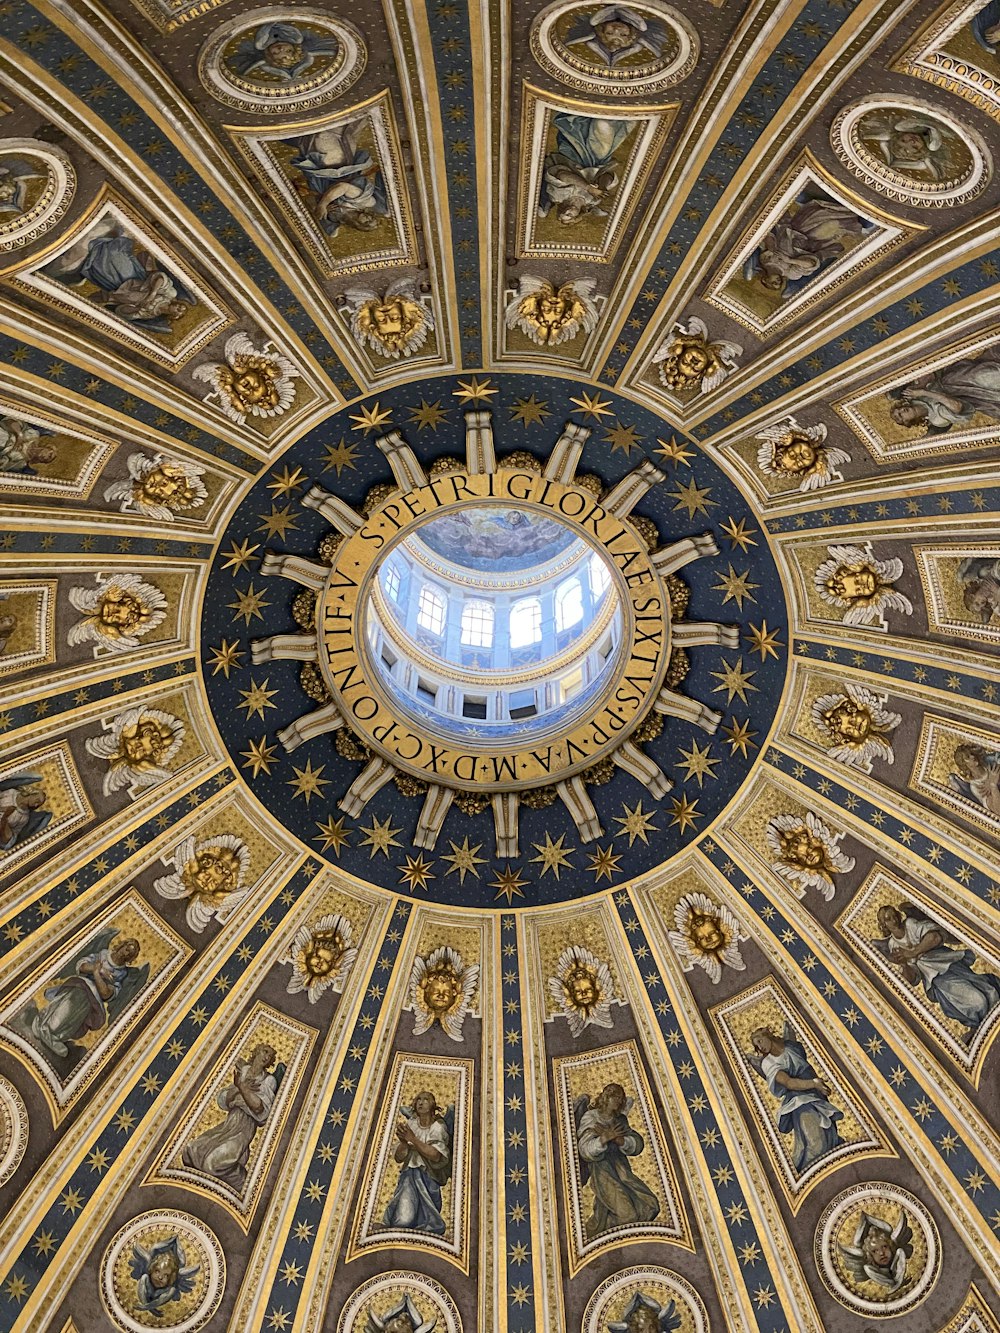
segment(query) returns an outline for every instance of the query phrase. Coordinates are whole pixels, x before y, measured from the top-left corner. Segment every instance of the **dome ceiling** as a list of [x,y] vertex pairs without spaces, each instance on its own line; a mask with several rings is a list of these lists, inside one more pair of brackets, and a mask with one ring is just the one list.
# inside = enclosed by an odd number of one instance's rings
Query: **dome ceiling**
[[[866,1333],[890,1325],[935,1333],[1000,1333],[1000,1164],[995,1036],[1000,1024],[1000,673],[998,202],[1000,4],[822,0],[513,4],[232,5],[231,0],[3,0],[0,4],[0,545],[0,1333],[293,1330],[297,1333]],[[403,665],[367,613],[397,549],[410,553],[399,605],[419,604],[418,563],[457,599],[487,597],[497,654],[432,608],[409,625]],[[555,585],[597,551],[615,618],[589,603],[582,649]],[[514,615],[534,576],[550,601]]]

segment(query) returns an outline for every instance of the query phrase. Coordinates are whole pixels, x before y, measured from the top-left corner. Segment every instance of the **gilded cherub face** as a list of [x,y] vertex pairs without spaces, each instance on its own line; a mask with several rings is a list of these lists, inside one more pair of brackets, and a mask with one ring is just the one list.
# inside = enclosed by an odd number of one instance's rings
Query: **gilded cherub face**
[[375,304],[372,309],[371,316],[376,329],[381,336],[387,340],[397,337],[405,331],[409,323],[404,303],[400,298],[393,298],[387,301]]
[[793,431],[786,434],[774,447],[774,465],[778,470],[797,475],[807,472],[815,465],[819,453],[813,441],[803,434]]
[[692,941],[699,949],[706,953],[713,953],[724,947],[726,943],[726,937],[718,917],[704,914],[693,914],[690,920],[689,929],[689,934]]
[[589,970],[581,968],[575,970],[566,978],[565,988],[570,1001],[573,1006],[582,1010],[588,1010],[598,1003],[600,996],[600,992],[595,978]]
[[190,885],[202,893],[211,896],[223,896],[235,890],[238,886],[241,868],[239,859],[231,849],[223,847],[209,847],[199,852],[184,868],[183,877]]
[[121,735],[121,751],[130,764],[135,765],[147,763],[158,764],[169,749],[173,738],[169,729],[152,719],[146,719],[124,729]]
[[175,1285],[179,1275],[180,1267],[176,1253],[173,1249],[161,1251],[150,1261],[147,1272],[150,1284],[155,1290],[164,1290]]
[[831,735],[853,745],[859,745],[867,739],[873,730],[873,719],[869,709],[855,704],[851,699],[844,699],[824,716]]
[[600,41],[607,51],[615,51],[624,49],[631,45],[634,39],[634,31],[630,25],[619,20],[613,20],[597,25],[595,31]]
[[832,594],[852,602],[870,599],[875,596],[879,588],[879,581],[877,573],[871,565],[853,566],[839,566],[830,577],[827,585]]
[[311,978],[323,978],[334,974],[339,967],[344,955],[344,943],[339,933],[331,931],[313,933],[303,952],[303,968]]
[[260,405],[274,406],[277,402],[277,394],[271,377],[261,367],[249,366],[240,370],[233,378],[231,393],[245,407]]
[[99,600],[97,610],[97,617],[100,624],[110,629],[121,631],[130,631],[141,623],[145,613],[145,606],[134,594],[113,585]]
[[437,1015],[447,1013],[455,1003],[459,994],[459,982],[450,970],[442,970],[428,973],[423,982],[422,991],[423,1000],[428,1010]]
[[148,472],[139,484],[140,496],[155,503],[168,505],[173,501],[177,503],[187,503],[193,496],[186,476],[182,469],[170,463],[162,463]]
[[565,321],[567,315],[568,303],[565,298],[557,293],[543,295],[539,301],[537,309],[539,322],[547,327],[557,327]]
[[781,848],[784,859],[804,869],[817,869],[825,864],[825,849],[821,840],[813,834],[804,825],[799,828],[779,835]]

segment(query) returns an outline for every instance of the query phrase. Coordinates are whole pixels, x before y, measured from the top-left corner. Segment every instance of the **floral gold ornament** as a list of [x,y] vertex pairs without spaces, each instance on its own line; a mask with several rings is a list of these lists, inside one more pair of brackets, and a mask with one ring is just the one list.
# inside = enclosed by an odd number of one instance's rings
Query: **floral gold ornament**
[[708,394],[720,386],[738,367],[738,360],[743,351],[742,346],[729,340],[711,340],[707,325],[700,318],[691,317],[686,324],[678,322],[653,356],[653,364],[657,366],[660,380],[673,393],[683,395],[695,393]]
[[508,303],[505,315],[507,327],[520,329],[531,341],[542,347],[555,346],[571,341],[580,333],[590,333],[597,324],[598,310],[594,295],[596,283],[591,279],[575,279],[556,287],[548,280],[526,275],[520,278],[518,288]]
[[746,936],[732,912],[724,905],[715,902],[701,892],[684,895],[674,907],[674,928],[668,932],[668,936],[686,972],[697,966],[707,973],[712,982],[718,984],[725,966],[741,972],[746,966],[739,945]]
[[282,962],[292,966],[292,974],[285,989],[291,994],[305,992],[310,1003],[314,1005],[329,988],[340,990],[357,956],[358,949],[353,942],[353,928],[349,920],[341,914],[325,914],[315,922],[299,927]]
[[851,462],[851,455],[846,450],[826,444],[828,430],[823,422],[810,427],[800,425],[793,415],[757,433],[755,438],[762,443],[757,455],[758,466],[763,475],[797,483],[800,491],[809,492],[843,480],[838,466]]
[[548,990],[558,1012],[566,1018],[571,1035],[575,1038],[580,1037],[588,1027],[613,1028],[612,1005],[616,999],[613,981],[607,963],[599,959],[588,949],[578,944],[564,949],[558,960],[556,974],[548,979]]
[[837,761],[870,773],[875,758],[891,765],[895,759],[890,736],[901,723],[901,715],[885,708],[889,696],[849,682],[841,692],[830,692],[814,700],[810,713],[813,724],[828,738],[827,754]]
[[198,366],[192,371],[193,378],[213,386],[203,401],[216,404],[229,419],[240,425],[245,424],[248,417],[267,418],[280,416],[294,404],[296,393],[295,381],[300,375],[299,369],[268,340],[259,349],[245,333],[237,333],[228,338],[224,347],[224,362],[208,362]]
[[818,890],[827,901],[832,900],[836,887],[835,875],[854,869],[855,859],[842,852],[839,844],[846,835],[842,832],[834,833],[814,812],[808,811],[801,817],[788,813],[775,816],[767,823],[766,836],[768,849],[772,857],[771,869],[801,892],[808,887]]

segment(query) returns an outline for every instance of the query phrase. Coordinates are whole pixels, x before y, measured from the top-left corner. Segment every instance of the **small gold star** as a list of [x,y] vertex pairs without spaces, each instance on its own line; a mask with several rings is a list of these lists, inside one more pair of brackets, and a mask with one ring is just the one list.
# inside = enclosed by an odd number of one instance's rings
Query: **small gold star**
[[223,638],[221,646],[210,649],[212,658],[209,664],[213,667],[213,676],[221,671],[228,681],[230,669],[239,667],[238,658],[244,654],[238,647],[238,640],[230,642]]
[[697,819],[701,817],[697,809],[697,799],[688,803],[686,795],[682,793],[680,797],[672,799],[670,812],[671,816],[671,825],[678,825],[682,835],[688,827],[694,827]]
[[700,749],[696,741],[692,741],[691,749],[687,751],[681,749],[680,754],[682,758],[678,765],[687,768],[686,781],[696,777],[700,789],[705,776],[713,779],[717,777],[712,770],[722,760],[710,758],[711,743],[706,744],[704,749]]
[[584,391],[580,398],[572,398],[568,401],[578,408],[584,417],[591,417],[597,421],[603,416],[613,416],[612,400],[601,400],[599,392],[591,395]]
[[273,491],[276,497],[291,494],[303,484],[307,478],[301,467],[297,466],[293,471],[286,465],[280,474],[276,475],[273,480],[267,483],[267,489]]
[[252,617],[263,619],[261,612],[263,608],[270,606],[270,602],[264,601],[263,590],[256,592],[252,580],[246,592],[237,591],[237,601],[228,605],[228,609],[234,610],[233,620],[243,619],[245,624],[248,625]]
[[268,690],[269,678],[265,678],[264,682],[258,685],[251,676],[250,689],[239,691],[243,701],[237,707],[247,710],[247,721],[255,715],[263,719],[266,708],[274,709],[278,707],[271,702],[278,690]]
[[307,758],[306,767],[299,769],[293,765],[294,778],[287,780],[287,785],[293,786],[293,795],[302,797],[305,801],[307,806],[313,795],[322,795],[321,786],[328,785],[330,781],[321,777],[326,765],[321,765],[315,769],[312,768],[311,760]]
[[356,467],[356,458],[358,446],[354,443],[348,443],[343,438],[335,445],[327,445],[322,462],[322,470],[326,471],[335,468],[338,478],[345,467],[353,471]]
[[250,562],[253,558],[254,554],[259,548],[259,543],[250,545],[248,539],[243,539],[238,547],[235,541],[231,542],[230,551],[223,554],[223,569],[232,569],[235,574],[249,567]]
[[630,809],[627,805],[623,803],[624,817],[614,817],[622,827],[622,832],[628,834],[630,848],[638,837],[644,844],[648,845],[647,832],[658,832],[657,828],[652,822],[652,812],[643,812],[641,799],[634,809]]
[[346,821],[344,817],[335,818],[331,816],[324,822],[317,822],[318,833],[315,837],[322,840],[321,851],[325,852],[331,848],[338,857],[342,846],[349,845],[349,835],[344,826]]
[[362,408],[358,414],[350,416],[350,420],[356,424],[351,428],[355,431],[361,431],[366,434],[376,432],[391,420],[391,410],[382,410],[377,400],[370,408]]
[[405,867],[401,865],[396,867],[400,872],[400,881],[406,883],[407,889],[412,892],[418,889],[427,890],[429,880],[433,880],[437,877],[429,872],[434,862],[425,860],[421,852],[415,859],[407,854]]
[[733,548],[739,547],[744,552],[751,546],[758,545],[753,536],[758,530],[754,528],[748,528],[745,519],[741,518],[738,522],[731,515],[727,522],[720,525],[721,530],[726,536]]
[[666,442],[658,438],[657,443],[658,447],[656,451],[665,461],[674,463],[676,465],[689,465],[688,460],[694,456],[694,451],[689,449],[683,443],[678,443],[675,437],[671,435],[670,440]]
[[743,703],[747,702],[746,691],[756,692],[757,688],[749,683],[756,673],[752,671],[744,671],[741,656],[734,663],[730,663],[723,659],[723,670],[719,672],[710,672],[712,676],[720,681],[719,685],[713,688],[713,692],[726,692],[727,696],[726,703],[731,703],[734,696],[738,696]]
[[598,883],[603,877],[612,880],[614,874],[619,872],[620,855],[613,854],[613,842],[605,850],[598,845],[595,851],[590,857],[589,869]]
[[410,409],[410,420],[418,426],[418,430],[429,428],[435,433],[440,425],[448,420],[447,411],[442,407],[440,397],[430,404],[422,398],[418,407]]
[[240,754],[247,761],[243,766],[252,769],[252,777],[256,778],[261,770],[268,776],[271,771],[271,766],[275,761],[278,747],[268,746],[266,736],[257,741],[251,741],[249,750]]
[[266,515],[262,514],[257,515],[262,521],[257,530],[265,532],[269,540],[277,536],[281,541],[285,540],[288,529],[297,530],[297,523],[289,504],[278,510],[272,503],[270,514]]
[[550,870],[553,874],[557,881],[560,877],[560,871],[563,867],[572,868],[569,856],[573,849],[564,848],[565,834],[561,835],[556,843],[551,840],[550,834],[546,831],[544,844],[532,844],[539,855],[530,859],[534,863],[540,863],[542,867],[540,874],[542,878]]
[[718,571],[720,582],[713,586],[714,590],[726,593],[722,600],[724,605],[731,600],[735,601],[741,611],[746,600],[756,604],[756,600],[752,594],[760,585],[749,581],[750,570],[748,569],[739,575],[730,561],[728,573]]
[[478,857],[482,843],[470,849],[468,836],[466,836],[461,847],[449,839],[452,853],[443,855],[441,859],[452,863],[446,872],[449,876],[458,873],[460,880],[460,884],[464,884],[465,875],[470,872],[478,879],[480,874],[476,866],[487,863],[487,859]]
[[764,619],[759,627],[752,624],[749,625],[749,633],[744,635],[750,645],[750,651],[759,653],[762,662],[770,656],[778,658],[778,650],[784,646],[778,637],[779,630],[768,630]]
[[697,485],[696,480],[693,476],[687,485],[678,484],[677,489],[669,493],[678,502],[673,506],[674,510],[685,509],[692,519],[697,512],[707,515],[709,507],[715,507],[716,502],[709,500],[710,491],[709,487],[702,488]]
[[639,444],[639,432],[631,425],[624,425],[617,418],[614,426],[605,430],[604,438],[606,442],[611,444],[613,453],[620,450],[628,457]]
[[460,403],[475,403],[483,401],[488,402],[491,397],[498,393],[498,389],[491,386],[489,378],[480,382],[477,376],[473,376],[470,381],[459,380],[459,389],[453,391],[453,396],[459,399]]
[[551,414],[547,408],[546,402],[538,400],[533,392],[530,397],[517,399],[511,411],[511,418],[526,428],[533,423],[540,423]]
[[394,836],[402,830],[391,827],[391,817],[387,817],[384,824],[380,824],[377,818],[373,816],[372,824],[368,827],[361,830],[365,835],[361,845],[371,847],[370,858],[371,860],[379,851],[388,857],[390,847],[398,847],[402,845]]
[[520,870],[512,870],[509,866],[497,874],[492,886],[497,889],[495,900],[505,896],[508,906],[512,903],[514,897],[524,897],[523,888],[526,882],[522,877]]

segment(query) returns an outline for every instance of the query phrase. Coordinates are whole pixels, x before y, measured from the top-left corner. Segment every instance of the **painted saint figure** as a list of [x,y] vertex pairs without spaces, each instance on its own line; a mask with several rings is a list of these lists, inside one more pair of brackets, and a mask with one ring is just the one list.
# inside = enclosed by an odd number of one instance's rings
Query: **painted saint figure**
[[884,937],[875,941],[891,963],[896,964],[907,983],[921,985],[928,999],[939,1007],[947,1018],[967,1027],[966,1040],[970,1040],[993,1009],[1000,1004],[1000,978],[992,973],[974,971],[975,952],[948,936],[943,928],[910,902],[896,905],[885,904],[878,909],[877,924]]
[[80,287],[89,283],[98,290],[87,298],[107,308],[119,318],[161,335],[171,335],[174,321],[183,315],[198,299],[175,274],[165,268],[157,256],[132,235],[127,234],[115,219],[108,217],[97,222],[80,241],[42,268],[42,272],[68,287]]
[[953,790],[976,803],[992,815],[1000,818],[1000,750],[987,751],[981,744],[963,743],[957,746],[954,753],[954,762],[957,773],[949,774],[949,783]]
[[383,1216],[383,1227],[409,1229],[440,1236],[447,1230],[442,1211],[442,1188],[450,1180],[452,1168],[452,1143],[454,1128],[454,1106],[441,1110],[432,1091],[421,1091],[415,1096],[413,1107],[400,1107],[401,1118],[395,1130],[398,1141],[394,1151],[394,1159],[401,1167],[396,1188]]
[[233,1071],[233,1082],[218,1094],[217,1104],[225,1113],[224,1119],[192,1140],[182,1151],[182,1160],[186,1166],[214,1177],[239,1192],[245,1184],[251,1146],[259,1127],[266,1123],[285,1069],[284,1065],[276,1063],[277,1053],[268,1043],[259,1043],[253,1049],[248,1060],[238,1062]]
[[934,434],[942,434],[955,429],[966,429],[973,426],[976,415],[981,414],[995,421],[1000,421],[1000,358],[994,350],[977,359],[962,359],[923,375],[887,392],[891,418],[899,425],[908,428],[920,428]]
[[606,216],[606,203],[619,184],[616,153],[638,122],[558,112],[551,118],[556,134],[556,149],[546,156],[538,209],[540,216],[545,217],[554,207],[559,223],[568,226],[590,215]]
[[311,208],[317,220],[326,232],[335,236],[343,225],[364,232],[377,227],[380,218],[388,216],[387,193],[382,175],[367,149],[359,146],[360,135],[367,122],[366,117],[356,117],[312,134],[288,140],[298,151],[289,165],[300,172],[311,196]]
[[594,1100],[584,1095],[573,1106],[582,1185],[589,1183],[594,1194],[593,1211],[587,1223],[587,1233],[592,1239],[620,1226],[649,1222],[660,1213],[660,1202],[647,1184],[636,1175],[628,1159],[639,1156],[645,1149],[644,1138],[630,1126],[628,1116],[633,1104],[619,1083],[608,1083]]
[[995,617],[1000,617],[1000,560],[989,557],[969,557],[960,561],[956,573],[957,578],[963,589],[963,603],[967,611],[985,625],[991,624]]
[[776,292],[786,299],[822,270],[854,248],[874,227],[850,208],[829,196],[811,194],[807,189],[784,211],[745,262],[744,275],[747,280],[756,279],[766,290]]
[[57,455],[57,447],[44,437],[37,427],[9,416],[2,416],[0,420],[0,472],[33,475],[37,467],[53,462]]
[[44,1050],[64,1059],[73,1054],[72,1044],[83,1041],[90,1033],[101,1031],[123,1012],[127,1004],[141,989],[148,979],[150,965],[134,966],[141,950],[137,939],[118,935],[113,929],[101,933],[85,946],[86,950],[71,961],[69,974],[60,977],[44,989],[45,1006],[40,1008],[34,1003],[29,1004],[23,1014],[23,1023]]
[[786,1024],[783,1036],[779,1037],[770,1027],[759,1027],[750,1034],[756,1057],[750,1057],[750,1063],[764,1079],[770,1092],[778,1099],[777,1128],[781,1134],[793,1134],[792,1157],[794,1168],[800,1174],[843,1143],[836,1123],[843,1115],[829,1100],[830,1086],[815,1071],[802,1045],[794,1039],[790,1027]]
[[[45,808],[48,798],[40,774],[25,772],[11,775],[0,782],[0,852],[10,850],[42,830],[50,823],[53,814]],[[6,621],[12,617],[2,617]]]

